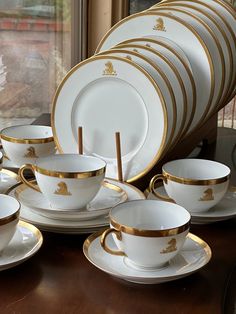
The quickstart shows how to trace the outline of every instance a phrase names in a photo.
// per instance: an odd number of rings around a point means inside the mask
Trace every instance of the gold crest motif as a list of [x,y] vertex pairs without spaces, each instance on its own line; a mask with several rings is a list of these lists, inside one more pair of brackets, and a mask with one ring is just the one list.
[[164,31],[165,33],[166,29],[165,28],[163,19],[159,17],[160,18],[156,19],[156,24],[153,28],[153,30],[162,31]]
[[60,181],[62,182],[60,182],[56,185],[59,187],[55,190],[54,194],[61,195],[72,195],[68,190],[68,188],[66,184],[67,183]]
[[108,61],[105,65],[105,70],[103,71],[103,75],[107,75],[116,76],[117,74],[115,70],[111,61]]
[[213,190],[211,188],[207,188],[209,189],[205,190],[203,196],[198,200],[201,201],[209,201],[214,200]]
[[35,148],[33,146],[29,146],[31,147],[27,148],[27,152],[25,153],[24,157],[29,158],[38,158],[38,157],[36,153]]
[[163,254],[170,253],[176,251],[177,249],[176,244],[176,240],[177,239],[173,238],[168,242],[168,246],[159,253]]

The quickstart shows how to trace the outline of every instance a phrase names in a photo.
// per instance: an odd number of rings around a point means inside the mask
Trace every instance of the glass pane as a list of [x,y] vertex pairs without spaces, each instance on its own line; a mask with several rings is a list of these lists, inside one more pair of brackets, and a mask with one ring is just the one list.
[[156,0],[130,0],[130,14],[132,14],[145,10],[149,8],[160,1]]
[[70,7],[70,0],[7,0],[5,1],[0,1],[0,129],[10,125],[29,123],[42,113],[50,111],[50,105],[57,85],[70,67],[71,50],[70,33],[71,16]]

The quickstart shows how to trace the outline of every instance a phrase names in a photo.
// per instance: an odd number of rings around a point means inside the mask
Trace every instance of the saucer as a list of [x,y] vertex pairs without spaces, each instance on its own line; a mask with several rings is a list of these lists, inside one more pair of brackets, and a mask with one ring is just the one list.
[[[109,225],[109,220],[107,216],[101,216],[90,220],[74,221],[54,219],[40,215],[34,211],[30,208],[21,203],[20,219],[33,224],[41,230],[49,232],[68,234],[85,234],[94,232],[99,230],[104,227]],[[106,178],[108,182],[116,185],[126,192],[128,197],[127,200],[131,200],[146,199],[143,193],[135,187],[131,185],[126,183],[120,182],[114,179],[110,179]],[[15,198],[15,191],[18,186],[14,186],[7,193]]]
[[65,209],[67,210],[52,208],[49,201],[45,197],[42,193],[33,190],[24,184],[18,186],[15,191],[15,198],[23,204],[28,207],[32,210],[41,215],[49,218],[63,220],[86,220],[93,219],[97,217],[107,215],[110,209],[118,204],[127,200],[127,193],[120,187],[111,183],[104,181],[104,182],[95,198],[88,204],[86,208],[75,210]]
[[15,165],[5,154],[3,148],[0,148],[0,150],[3,154],[3,165],[2,163],[3,168],[5,168],[10,169],[14,171],[18,171],[19,167],[20,166]]
[[[230,186],[228,190],[222,200],[216,205],[207,211],[205,212],[195,213],[191,213],[191,223],[194,224],[206,224],[227,220],[236,217],[236,190],[234,187]],[[164,186],[162,186],[155,189],[161,194],[166,196],[167,194],[165,191]],[[152,193],[148,193],[147,199],[157,199]]]
[[34,255],[40,248],[42,244],[43,240],[41,232],[37,228],[30,224],[22,221],[19,221],[16,232],[13,238],[8,245],[3,251],[0,255],[0,271],[10,268],[14,267],[19,264],[20,264]]
[[6,193],[9,188],[14,185],[17,184],[20,180],[17,174],[11,171],[6,169],[2,169],[0,172],[0,193],[4,194],[5,193]]
[[[199,270],[208,263],[211,258],[211,250],[207,243],[198,237],[190,233],[187,236],[184,246],[177,256],[176,256],[170,261],[168,266],[160,269],[145,270],[137,268],[138,267],[133,268],[124,257],[112,255],[104,251],[100,244],[100,238],[103,231],[100,231],[89,236],[84,243],[83,248],[84,255],[92,264],[101,270],[115,277],[131,282],[142,284],[158,284],[179,279],[189,275]],[[112,237],[108,237],[107,239],[109,248],[117,249]]]

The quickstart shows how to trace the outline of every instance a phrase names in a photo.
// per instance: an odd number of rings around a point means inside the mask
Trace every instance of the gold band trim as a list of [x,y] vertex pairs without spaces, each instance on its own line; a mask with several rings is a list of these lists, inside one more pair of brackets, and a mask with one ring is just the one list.
[[[6,134],[1,134],[0,136],[2,140],[3,140],[14,143],[29,144],[37,144],[53,142],[54,140],[53,136],[51,137],[44,138],[28,139],[17,138],[5,135]],[[3,131],[6,129],[1,130]]]
[[80,179],[84,178],[95,177],[104,174],[106,169],[106,166],[102,167],[102,168],[97,170],[84,172],[66,172],[56,171],[45,169],[35,165],[32,165],[33,170],[41,174],[46,175],[51,177],[66,178],[75,178]]
[[190,227],[190,220],[185,224],[181,226],[174,228],[167,229],[163,230],[144,230],[138,229],[120,224],[119,223],[115,221],[115,219],[110,216],[110,222],[113,228],[114,228],[119,231],[129,234],[137,236],[148,237],[164,237],[176,235],[181,233],[189,229]]
[[169,180],[175,182],[184,184],[189,185],[211,185],[220,184],[225,182],[229,180],[230,176],[230,175],[225,176],[220,178],[215,179],[203,180],[199,180],[183,178],[172,175],[167,172],[163,169],[162,171],[164,176]]
[[19,207],[17,211],[18,212],[13,213],[13,214],[8,216],[4,218],[0,218],[0,226],[6,225],[7,224],[17,219],[18,217],[19,219],[20,209],[20,204]]

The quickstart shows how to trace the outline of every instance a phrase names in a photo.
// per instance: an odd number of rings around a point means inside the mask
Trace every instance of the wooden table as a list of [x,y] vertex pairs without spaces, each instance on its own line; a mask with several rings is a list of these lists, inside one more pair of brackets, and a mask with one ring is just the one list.
[[[82,253],[82,246],[87,235],[62,235],[43,232],[44,244],[38,253],[28,261],[16,267],[0,273],[0,314],[7,314],[12,313],[19,314],[32,313],[49,314],[53,313],[62,314],[88,313],[95,314],[99,313],[110,314],[120,313],[125,314],[139,313],[144,314],[154,313],[169,314],[213,314],[224,313],[228,314],[235,313],[236,289],[236,218],[228,221],[207,225],[191,226],[191,232],[199,236],[209,244],[213,253],[211,261],[200,271],[188,277],[175,281],[158,285],[147,286],[134,284],[115,279],[99,270],[89,263]],[[232,184],[236,185],[235,168],[236,154],[233,150],[236,143],[236,130],[219,129],[217,144],[211,145],[200,153],[200,157],[215,159],[227,163],[232,169]]]

